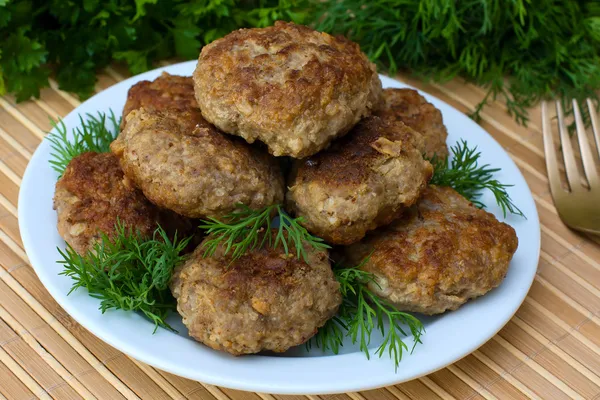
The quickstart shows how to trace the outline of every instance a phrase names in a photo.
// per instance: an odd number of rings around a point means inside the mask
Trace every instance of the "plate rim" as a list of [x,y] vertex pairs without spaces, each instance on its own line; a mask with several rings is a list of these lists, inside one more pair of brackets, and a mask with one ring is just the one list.
[[[28,208],[20,206],[27,203],[26,198],[34,175],[33,168],[45,154],[43,150],[47,141],[43,140],[29,161],[19,188],[18,209],[19,227],[24,247],[32,267],[45,288],[59,305],[76,321],[95,336],[127,355],[160,369],[194,380],[199,380],[205,383],[242,390],[283,394],[324,394],[373,389],[418,378],[444,368],[470,354],[488,341],[510,321],[526,297],[533,282],[538,267],[541,248],[541,236],[538,212],[530,189],[521,172],[507,152],[487,131],[477,125],[480,131],[498,146],[510,161],[527,192],[525,193],[533,206],[527,216],[528,220],[536,226],[536,235],[533,239],[537,244],[535,251],[535,268],[522,298],[506,320],[499,324],[498,328],[491,335],[487,335],[468,351],[452,354],[435,368],[397,380],[379,379],[351,382],[335,382],[328,386],[323,384],[309,387],[298,385],[287,385],[280,383],[275,386],[267,380],[259,382],[200,373],[192,373],[187,369],[178,368],[174,366],[167,366],[158,359],[134,351],[113,337],[102,334],[88,327],[92,324],[77,311],[73,301],[69,301],[63,293],[55,293],[57,289],[52,283],[48,275],[39,272],[42,264],[33,248],[30,228],[26,223],[29,219],[26,213]],[[154,76],[162,72],[195,65],[196,61],[189,61],[155,69],[132,77],[115,84],[106,90],[117,87],[130,86],[135,82]],[[96,96],[106,91],[101,91],[68,113],[63,119],[76,115],[87,105],[95,103]],[[428,100],[433,99],[467,118],[460,111],[436,97],[419,90]],[[351,353],[334,356],[324,356],[315,359],[335,358],[342,361],[357,353]],[[383,82],[395,81],[406,87],[417,89],[397,80],[380,75]],[[408,363],[411,357],[407,357],[402,363]],[[372,356],[371,363],[378,361]],[[389,369],[393,370],[393,366],[390,362]],[[289,360],[298,360],[296,357]],[[243,359],[237,358],[235,362]]]

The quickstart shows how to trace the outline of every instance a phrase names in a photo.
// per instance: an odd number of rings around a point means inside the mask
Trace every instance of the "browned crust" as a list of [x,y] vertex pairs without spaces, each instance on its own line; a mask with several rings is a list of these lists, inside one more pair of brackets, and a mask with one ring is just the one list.
[[295,246],[291,246],[289,255],[285,254],[282,247],[274,248],[268,246],[246,252],[243,256],[232,262],[230,254],[224,256],[224,248],[220,245],[212,256],[204,258],[202,244],[186,263],[175,271],[171,285],[174,296],[178,299],[178,310],[182,316],[191,336],[214,349],[221,350],[237,355],[255,353],[264,350],[281,352],[307,341],[330,318],[335,314],[342,299],[337,282],[331,270],[327,252],[306,247],[307,260],[295,258]]
[[[241,139],[222,134],[202,117],[198,110],[182,111],[177,110],[153,111],[142,109],[131,111],[127,118],[127,127],[111,145],[111,151],[118,156],[124,172],[152,203],[192,218],[219,217],[232,212],[240,202],[252,208],[260,208],[281,201],[283,196],[283,176],[275,160],[259,148],[247,144]],[[227,191],[231,198],[215,193],[219,191]]]
[[85,221],[92,221],[99,231],[112,232],[117,218],[127,225],[135,227],[141,231],[147,233],[155,229],[155,222],[157,215],[157,209],[150,204],[143,196],[141,192],[131,186],[124,176],[116,157],[110,153],[101,153],[87,152],[75,158],[70,162],[63,175],[56,185],[57,190],[63,189],[80,199],[69,218],[72,222]]
[[400,121],[422,134],[425,141],[425,154],[430,159],[434,156],[445,158],[448,154],[448,149],[446,144],[447,132],[446,128],[444,124],[441,112],[415,90],[409,89],[400,89],[390,88],[383,91],[384,102],[382,107],[373,114],[385,119]]
[[[347,132],[361,116],[370,114],[371,107],[378,106],[381,99],[381,86],[374,66],[360,50],[359,45],[342,37],[337,37],[315,31],[305,26],[279,21],[274,26],[258,29],[240,29],[202,48],[194,78],[196,85],[196,95],[204,116],[225,132],[242,135],[250,143],[257,139],[265,141],[274,155],[288,155],[299,158],[314,154],[335,137]],[[305,120],[326,121],[334,115],[348,111],[339,109],[338,100],[351,98],[361,91],[369,94],[352,117],[340,125],[340,132],[329,132],[326,138],[310,138],[311,144],[305,144],[303,149],[282,148],[279,142],[274,149],[271,142],[258,132],[279,132],[281,136],[290,133],[291,140],[297,140],[299,122]],[[303,129],[311,130],[308,123]],[[277,134],[271,138],[277,140]]]
[[124,128],[127,115],[133,110],[144,108],[150,110],[165,110],[169,109],[182,111],[199,110],[198,105],[195,98],[193,81],[191,77],[173,75],[163,72],[160,77],[152,81],[143,80],[135,84],[129,89],[122,116],[122,128]]
[[[144,236],[150,236],[160,222],[170,233],[179,230],[179,237],[186,235],[192,230],[191,222],[184,218],[158,208],[149,202],[139,190],[135,189],[131,183],[124,175],[119,165],[118,159],[111,153],[102,153],[86,152],[72,159],[64,173],[57,183],[53,207],[58,211],[58,230],[62,237],[81,255],[91,248],[103,232],[112,237],[117,219],[126,227],[137,230]],[[74,235],[73,228],[79,233]]]
[[346,254],[350,263],[357,265],[368,256],[368,260],[362,268],[375,274],[380,282],[386,282],[380,288],[373,286],[376,291],[383,290],[383,296],[406,296],[397,306],[403,310],[433,314],[456,308],[469,299],[484,294],[501,283],[507,271],[510,261],[518,246],[518,240],[514,229],[506,223],[499,222],[493,215],[476,207],[449,187],[429,186],[416,206],[392,224],[369,235],[362,241],[346,248]]
[[288,193],[286,197],[288,208],[294,214],[303,218],[303,225],[314,234],[333,244],[347,245],[362,239],[367,231],[388,224],[398,217],[401,210],[414,204],[432,176],[432,165],[422,158],[423,140],[420,134],[400,122],[385,120],[378,117],[368,117],[359,122],[348,135],[334,142],[330,148],[307,159],[297,161],[290,175]]
[[[249,251],[229,265],[230,257],[222,255],[222,248],[216,258],[222,261],[223,278],[226,286],[233,287],[242,292],[252,291],[255,295],[267,299],[285,295],[290,289],[307,278],[312,268],[302,259],[298,259],[295,254],[295,248],[291,249],[288,255],[283,254],[281,247],[276,249],[269,246],[266,246],[257,250]],[[311,254],[316,259],[311,261],[324,263],[328,262],[326,252]],[[232,298],[238,294],[228,293]]]
[[[355,185],[363,183],[373,172],[373,166],[387,158],[386,151],[396,151],[400,152],[416,148],[422,152],[423,141],[419,134],[404,124],[386,120],[378,117],[367,117],[359,122],[348,135],[336,141],[326,150],[303,160],[297,161],[290,180],[290,186],[307,181],[318,181],[324,184],[339,185]],[[385,150],[383,147],[390,142],[399,142],[401,147]],[[432,171],[430,171],[426,180],[430,179]]]
[[[245,98],[254,103],[261,102],[269,113],[278,116],[284,115],[290,120],[295,114],[286,110],[293,110],[299,106],[305,109],[306,98],[313,99],[321,97],[321,91],[324,86],[333,91],[336,85],[348,86],[347,78],[351,77],[359,81],[369,82],[373,73],[365,56],[360,50],[359,45],[340,36],[336,37],[317,32],[305,26],[278,21],[274,26],[260,29],[239,29],[203,48],[201,55],[202,62],[211,65],[220,64],[223,70],[216,70],[215,74],[232,71],[223,76],[214,75],[218,78],[230,77],[235,79],[227,82],[243,92]],[[274,72],[278,67],[277,63],[262,64],[261,60],[270,61],[272,57],[283,60],[306,49],[310,48],[318,53],[323,53],[326,61],[314,56],[307,62],[301,70],[290,70],[286,72],[285,90],[266,84],[261,80],[255,79]],[[264,54],[254,58],[245,53],[234,56],[228,56],[233,48],[243,45],[250,41],[259,47],[269,48],[283,46],[275,55]],[[315,104],[314,109],[320,108],[321,104]],[[230,64],[234,60],[239,66]],[[235,77],[233,71],[238,73]]]

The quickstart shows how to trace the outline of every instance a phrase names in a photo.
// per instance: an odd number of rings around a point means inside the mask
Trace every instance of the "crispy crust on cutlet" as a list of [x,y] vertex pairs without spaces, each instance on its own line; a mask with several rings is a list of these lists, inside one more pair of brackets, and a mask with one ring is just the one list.
[[491,214],[476,207],[450,187],[428,186],[418,204],[389,226],[373,232],[361,241],[346,248],[346,256],[353,266],[368,258],[362,268],[376,276],[376,282],[369,286],[379,295],[395,304],[400,310],[435,314],[455,309],[471,298],[483,295],[501,283],[508,270],[509,263],[518,246],[518,240],[514,229],[506,223],[500,222]]
[[384,119],[398,120],[422,134],[425,141],[425,155],[430,159],[435,155],[441,158],[447,157],[448,153],[448,149],[446,144],[447,132],[446,128],[444,124],[441,112],[430,103],[415,90],[409,89],[402,89],[388,88],[383,91],[384,102],[382,107],[375,112],[374,114]]
[[159,209],[150,203],[139,190],[135,189],[124,175],[115,156],[111,153],[101,153],[87,152],[75,158],[70,162],[61,178],[57,181],[54,202],[54,206],[58,214],[58,232],[78,253],[83,254],[92,247],[100,237],[100,231],[112,236],[117,219],[129,228],[137,230],[144,236],[150,236],[160,222],[166,227],[179,230],[179,237],[191,231],[191,224],[187,219]]
[[303,218],[303,224],[311,232],[334,244],[348,245],[361,239],[368,231],[387,224],[399,216],[401,210],[415,203],[432,175],[432,165],[422,157],[423,140],[420,134],[400,122],[383,120],[378,117],[368,117],[355,126],[349,134],[333,143],[330,148],[305,160],[298,160],[293,168],[288,182],[289,190],[286,197],[288,208],[292,213]]
[[170,287],[177,300],[178,311],[182,316],[191,336],[214,349],[226,351],[236,355],[256,353],[264,350],[282,352],[294,346],[304,343],[335,314],[342,299],[337,281],[332,271],[327,251],[317,251],[309,246],[305,246],[307,260],[296,258],[296,248],[291,243],[290,254],[286,255],[281,245],[276,248],[269,246],[247,252],[235,261],[231,261],[231,253],[224,255],[224,246],[219,246],[213,255],[204,258],[204,250],[200,245],[186,263],[176,269]]
[[172,75],[164,72],[160,76],[153,81],[144,80],[135,84],[129,89],[122,116],[122,128],[124,128],[127,115],[133,110],[143,108],[151,110],[165,110],[170,109],[182,111],[199,110],[195,97],[192,77]]
[[423,151],[423,140],[421,136],[409,127],[401,123],[397,123],[376,117],[364,118],[359,124],[358,123],[348,135],[336,141],[326,150],[308,158],[297,162],[300,167],[296,169],[296,175],[292,177],[292,182],[318,181],[323,184],[332,185],[361,185],[373,172],[373,168],[391,155],[385,153],[381,146],[382,143],[390,145],[392,141],[397,143],[398,149],[388,149],[402,151],[402,146],[406,150],[413,148],[419,151]]
[[267,144],[271,153],[277,156],[284,155],[300,158],[313,154],[324,148],[335,138],[344,134],[361,118],[370,114],[372,108],[377,107],[381,100],[381,84],[374,66],[360,50],[359,45],[341,37],[334,37],[294,23],[276,22],[274,26],[257,29],[243,29],[235,31],[203,48],[194,75],[196,96],[204,117],[225,132],[241,136],[249,142],[260,140]]
[[127,127],[111,145],[111,151],[117,155],[124,172],[152,203],[192,218],[221,217],[235,210],[237,204],[242,203],[253,209],[257,209],[279,202],[283,199],[284,185],[280,167],[274,159],[257,146],[250,146],[241,139],[223,134],[210,124],[195,110],[184,112],[176,110],[147,110],[142,108],[131,112],[127,117]]

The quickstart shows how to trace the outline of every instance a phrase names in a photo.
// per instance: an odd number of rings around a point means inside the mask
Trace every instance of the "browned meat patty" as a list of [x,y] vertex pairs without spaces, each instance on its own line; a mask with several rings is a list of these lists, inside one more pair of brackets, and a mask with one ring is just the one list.
[[362,268],[376,275],[376,282],[369,285],[374,292],[393,303],[399,310],[435,314],[456,309],[470,299],[482,296],[500,284],[506,275],[510,261],[518,246],[518,240],[514,229],[508,225],[500,222],[491,214],[477,208],[451,188],[430,186],[414,208],[389,226],[373,233],[360,242],[346,248],[346,255],[350,263],[357,265],[371,254]]
[[188,235],[192,230],[192,223],[187,219],[165,210],[161,210],[149,202],[140,191],[134,188],[131,183],[124,175],[115,156],[111,153],[99,153],[89,152],[76,157],[70,162],[61,178],[57,181],[54,199],[54,206],[58,215],[58,231],[62,238],[80,254],[85,254],[101,238],[101,231],[112,237],[117,219],[123,223],[125,227],[137,230],[144,236],[151,236],[159,223],[169,232],[179,231],[178,237]]
[[140,109],[128,113],[126,128],[111,145],[111,149],[119,158],[124,172],[152,203],[192,218],[220,217],[233,211],[240,202],[251,208],[256,209],[283,201],[283,178],[279,166],[265,151],[249,145],[242,140],[223,134],[203,119],[198,111],[184,111],[174,110],[164,111]]
[[309,231],[334,244],[351,244],[363,238],[367,231],[388,224],[397,217],[401,210],[415,203],[432,175],[432,165],[423,158],[423,139],[421,135],[400,122],[383,120],[377,117],[370,117],[361,121],[347,136],[334,142],[330,148],[305,160],[298,161],[290,176],[286,200],[289,210],[304,219],[303,223]]
[[194,92],[194,84],[191,77],[173,75],[163,72],[162,75],[153,81],[141,81],[135,84],[129,89],[126,102],[123,110],[121,128],[125,127],[126,116],[133,110],[144,108],[148,110],[165,110],[169,109],[173,110],[184,111],[197,110],[198,106]]
[[326,251],[316,251],[307,247],[307,263],[293,256],[297,250],[291,249],[287,257],[282,249],[265,248],[248,252],[232,263],[229,256],[224,256],[222,247],[218,248],[213,256],[203,258],[204,249],[200,246],[186,263],[175,271],[170,287],[177,300],[177,308],[192,337],[210,347],[237,355],[257,353],[263,351],[283,352],[292,347],[306,342],[329,319],[334,316],[342,300],[338,283],[333,274]]
[[426,157],[430,159],[435,155],[441,158],[446,158],[448,155],[448,149],[446,143],[447,131],[443,121],[441,112],[416,91],[411,89],[385,89],[383,92],[384,102],[383,106],[374,113],[384,119],[399,120],[420,133],[424,136]]
[[324,148],[334,139],[344,134],[363,117],[368,115],[381,101],[381,84],[375,67],[360,50],[359,45],[341,37],[335,37],[292,23],[276,22],[274,26],[257,29],[241,29],[213,42],[202,49],[194,75],[196,97],[205,118],[225,132],[241,136],[251,143],[258,139],[266,144],[273,155],[300,158],[312,155]]

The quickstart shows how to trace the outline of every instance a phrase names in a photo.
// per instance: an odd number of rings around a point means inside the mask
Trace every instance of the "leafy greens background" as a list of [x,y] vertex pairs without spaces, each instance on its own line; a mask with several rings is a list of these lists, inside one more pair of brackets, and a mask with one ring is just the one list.
[[92,94],[97,70],[116,60],[126,62],[133,75],[150,69],[154,61],[171,57],[194,59],[203,45],[237,28],[267,26],[280,19],[311,25],[320,30],[348,36],[359,43],[369,57],[391,73],[405,68],[424,79],[444,80],[459,76],[488,88],[488,96],[473,112],[476,119],[486,100],[497,97],[505,102],[510,113],[520,122],[527,122],[526,109],[545,97],[575,98],[596,97],[600,84],[600,3],[595,1],[521,0],[328,0],[103,0],[0,0],[0,94],[11,93],[20,101],[39,95],[40,88],[48,85],[48,77],[53,73],[61,89],[74,92],[84,99]]

